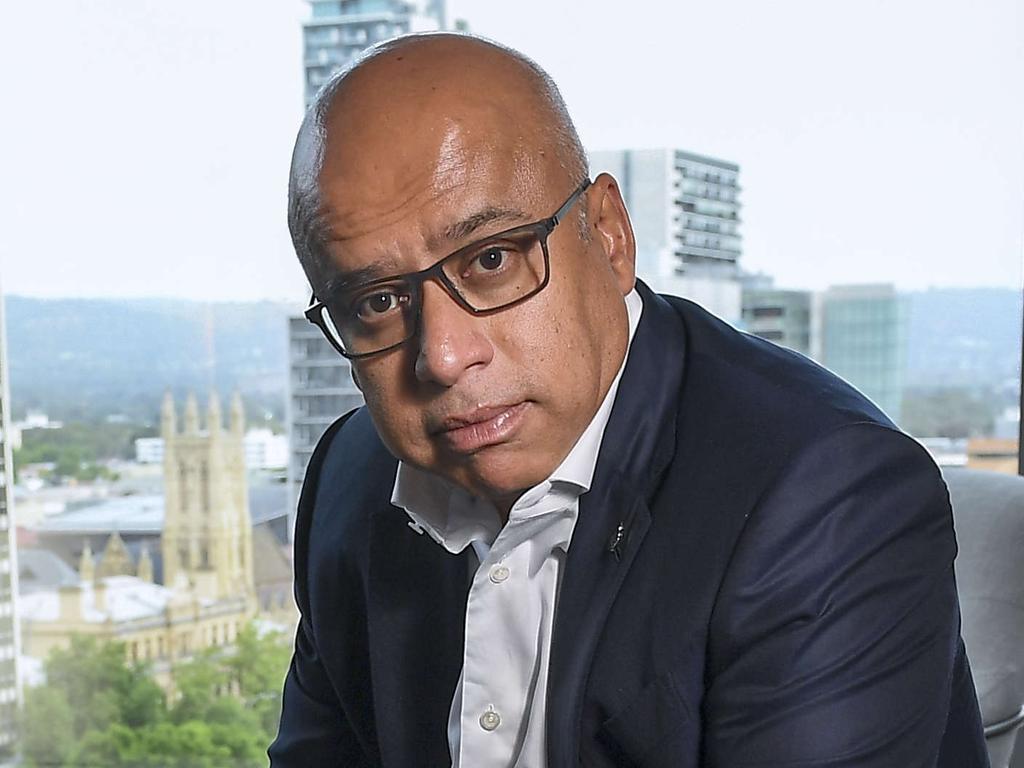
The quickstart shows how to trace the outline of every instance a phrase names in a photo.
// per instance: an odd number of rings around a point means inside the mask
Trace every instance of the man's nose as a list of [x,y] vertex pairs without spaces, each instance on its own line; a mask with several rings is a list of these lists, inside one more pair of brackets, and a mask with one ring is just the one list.
[[428,281],[423,284],[421,300],[419,332],[416,341],[418,349],[415,367],[416,376],[420,381],[436,383],[449,388],[457,383],[464,373],[477,366],[486,366],[493,358],[493,347],[485,334],[483,321],[466,310],[436,282]]

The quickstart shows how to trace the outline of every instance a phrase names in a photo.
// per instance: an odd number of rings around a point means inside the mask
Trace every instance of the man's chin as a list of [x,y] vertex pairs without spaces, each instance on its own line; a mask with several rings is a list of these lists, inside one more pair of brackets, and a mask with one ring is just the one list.
[[544,481],[554,471],[554,466],[547,468],[538,465],[524,467],[521,455],[501,455],[502,451],[487,451],[490,455],[477,455],[449,479],[475,496],[487,498],[500,508],[508,508],[527,490]]

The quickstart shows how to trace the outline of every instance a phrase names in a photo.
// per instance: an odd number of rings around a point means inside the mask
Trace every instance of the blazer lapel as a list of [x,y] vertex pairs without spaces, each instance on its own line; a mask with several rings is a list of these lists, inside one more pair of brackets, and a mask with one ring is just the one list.
[[403,511],[390,505],[372,517],[369,567],[368,634],[377,732],[382,762],[385,766],[440,765],[451,764],[446,735],[451,700],[461,670],[466,602],[468,593],[468,554],[451,555],[426,536],[418,534],[407,526],[408,518]]
[[586,681],[597,642],[609,610],[650,525],[650,507],[675,448],[675,426],[685,353],[683,324],[674,310],[638,281],[644,306],[602,444],[590,492],[581,497],[579,516],[567,557],[559,597],[551,648],[547,708],[549,765],[573,765],[577,763],[579,720]]

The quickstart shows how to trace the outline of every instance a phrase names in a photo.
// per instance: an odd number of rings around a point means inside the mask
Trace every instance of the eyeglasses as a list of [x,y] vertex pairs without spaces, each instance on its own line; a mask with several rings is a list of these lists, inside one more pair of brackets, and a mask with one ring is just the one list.
[[423,285],[426,280],[436,280],[459,305],[474,315],[484,315],[505,309],[531,298],[548,284],[550,274],[547,238],[591,183],[587,178],[550,217],[498,233],[461,248],[421,271],[374,280],[354,288],[344,290],[324,301],[318,301],[314,293],[305,314],[306,318],[320,329],[335,349],[346,358],[357,359],[391,350],[411,339],[419,330]]

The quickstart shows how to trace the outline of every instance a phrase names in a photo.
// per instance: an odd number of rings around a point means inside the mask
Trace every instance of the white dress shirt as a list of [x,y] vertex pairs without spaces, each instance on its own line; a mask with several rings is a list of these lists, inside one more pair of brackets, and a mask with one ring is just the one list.
[[[577,518],[579,496],[588,491],[625,362],[625,357],[600,407],[568,455],[548,479],[528,490],[515,502],[503,527],[497,510],[488,500],[477,498],[437,476],[399,462],[391,503],[405,509],[415,530],[425,532],[453,555],[472,545],[479,563],[470,587],[466,610],[463,666],[451,706],[447,733],[453,768],[543,768],[546,764],[546,732],[545,717],[549,654],[561,572]],[[642,301],[635,290],[625,296],[631,343],[642,312]]]

